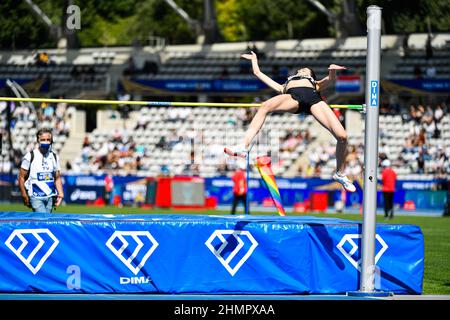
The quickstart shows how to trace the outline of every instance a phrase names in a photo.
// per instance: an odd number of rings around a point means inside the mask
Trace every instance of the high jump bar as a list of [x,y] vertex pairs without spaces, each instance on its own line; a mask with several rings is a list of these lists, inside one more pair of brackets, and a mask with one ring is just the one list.
[[[198,106],[209,107],[257,107],[261,106],[261,103],[223,103],[201,102],[176,102],[154,101],[133,101],[111,100],[66,99],[60,98],[22,98],[4,97],[0,97],[0,101],[21,102],[55,103],[59,103],[64,102],[70,104],[92,104],[115,105],[132,105],[155,106],[179,106],[194,107]],[[332,108],[337,108],[348,109],[363,110],[365,105],[338,105],[334,104],[329,106]]]

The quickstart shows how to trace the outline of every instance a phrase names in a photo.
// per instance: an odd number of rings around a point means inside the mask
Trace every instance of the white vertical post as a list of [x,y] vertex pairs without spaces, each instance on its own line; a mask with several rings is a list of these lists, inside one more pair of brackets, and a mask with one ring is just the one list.
[[360,289],[361,292],[373,292],[375,281],[375,245],[377,194],[378,143],[378,125],[380,94],[380,81],[381,27],[381,8],[377,6],[373,5],[367,8],[367,30],[368,34],[367,39],[366,84],[366,93],[365,97],[366,105],[365,134],[364,179],[363,216],[362,247]]

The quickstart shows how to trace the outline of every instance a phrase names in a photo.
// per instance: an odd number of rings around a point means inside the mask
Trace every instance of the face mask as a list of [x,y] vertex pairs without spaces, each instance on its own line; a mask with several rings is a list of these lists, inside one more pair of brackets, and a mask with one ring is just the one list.
[[44,151],[48,151],[50,147],[51,143],[49,142],[40,142],[39,147]]

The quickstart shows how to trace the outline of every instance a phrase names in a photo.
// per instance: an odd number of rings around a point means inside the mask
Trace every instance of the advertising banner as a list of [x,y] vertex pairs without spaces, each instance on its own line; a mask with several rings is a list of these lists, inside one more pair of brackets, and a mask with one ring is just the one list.
[[363,87],[361,77],[358,75],[340,75],[336,77],[335,88],[336,92],[345,93],[355,93],[357,94],[362,93],[362,89]]
[[[122,204],[131,205],[144,203],[157,206],[162,204],[161,200],[168,200],[163,206],[171,206],[173,197],[176,205],[203,205],[206,198],[213,197],[217,200],[217,205],[231,205],[233,198],[232,190],[233,183],[230,177],[200,178],[203,184],[199,185],[184,183],[174,183],[174,189],[170,187],[172,180],[177,181],[181,177],[168,178],[169,184],[167,194],[156,195],[157,187],[162,183],[159,179],[134,176],[113,176],[114,185],[112,198],[118,196]],[[318,193],[326,193],[331,205],[336,201],[343,201],[346,207],[359,207],[364,199],[360,180],[354,181],[357,189],[355,193],[347,193],[343,199],[342,186],[331,179],[311,178],[276,178],[283,206],[290,206],[310,200]],[[403,208],[406,201],[414,201],[417,209],[443,209],[448,197],[448,180],[429,179],[431,180],[397,180],[394,198],[394,204]],[[90,204],[100,197],[104,198],[105,175],[63,175],[63,185],[65,192],[65,203]],[[270,193],[263,183],[262,179],[250,179],[248,196],[251,203],[261,205],[270,197]],[[6,200],[10,197],[11,187],[6,188],[16,176],[4,174],[0,176],[0,195]],[[383,207],[383,199],[381,190],[380,179],[377,197],[377,207]],[[19,189],[16,185],[13,190]]]
[[202,92],[209,93],[213,92],[248,93],[263,93],[270,90],[265,84],[257,79],[250,79],[246,80],[242,79],[202,79],[187,80],[185,79],[173,79],[159,80],[139,79],[134,78],[132,79],[123,79],[119,85],[121,89],[123,89],[128,92],[167,94],[174,93],[189,93],[187,92],[195,93]]
[[[37,214],[18,212],[0,213],[0,292],[21,293],[145,293],[172,294],[183,293],[222,294],[340,294],[359,289],[362,223],[338,219],[313,217],[172,215],[113,215]],[[424,264],[423,234],[417,225],[377,224],[375,256],[375,289],[400,294],[421,294]]]

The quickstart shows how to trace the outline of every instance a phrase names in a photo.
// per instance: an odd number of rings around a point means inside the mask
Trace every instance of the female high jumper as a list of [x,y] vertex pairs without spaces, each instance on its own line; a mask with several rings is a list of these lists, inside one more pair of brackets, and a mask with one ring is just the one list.
[[341,70],[346,68],[338,65],[332,64],[328,67],[329,72],[328,76],[318,81],[314,72],[311,68],[305,67],[298,69],[296,74],[287,78],[287,81],[282,85],[278,83],[260,71],[256,54],[252,50],[250,54],[243,54],[242,57],[251,61],[254,75],[270,87],[280,94],[271,98],[262,103],[252,120],[244,136],[242,143],[236,146],[225,147],[224,152],[231,156],[246,158],[250,144],[261,128],[268,114],[274,112],[287,112],[296,114],[301,113],[312,114],[316,120],[332,134],[337,139],[336,152],[336,171],[333,175],[333,179],[341,184],[347,191],[352,192],[357,191],[352,182],[345,176],[344,172],[347,149],[347,134],[344,128],[334,113],[326,102],[321,97],[319,92],[329,85],[336,77],[336,70]]

